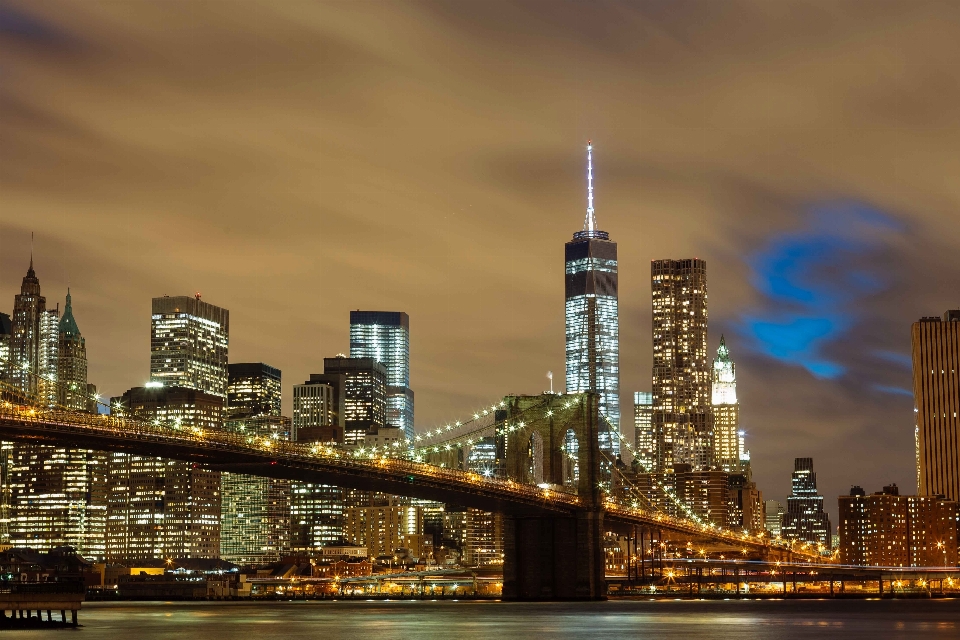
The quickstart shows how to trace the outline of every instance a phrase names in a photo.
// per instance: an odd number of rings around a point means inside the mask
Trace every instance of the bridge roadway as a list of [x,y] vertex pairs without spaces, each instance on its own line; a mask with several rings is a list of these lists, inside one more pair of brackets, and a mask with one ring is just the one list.
[[[130,419],[62,410],[47,410],[5,402],[0,403],[0,439],[5,440],[178,459],[220,471],[331,485],[431,500],[523,517],[570,517],[583,508],[575,494],[396,458],[370,456],[363,459],[345,451],[313,443],[295,443],[246,436],[227,431],[159,426]],[[774,545],[760,537],[732,532],[655,512],[617,504],[608,498],[603,503],[603,523],[619,528],[642,527],[750,551],[769,557],[814,557]]]

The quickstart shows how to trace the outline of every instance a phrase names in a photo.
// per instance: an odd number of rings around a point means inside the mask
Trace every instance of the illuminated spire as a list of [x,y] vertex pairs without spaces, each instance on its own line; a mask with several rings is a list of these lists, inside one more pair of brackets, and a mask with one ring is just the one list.
[[596,225],[595,212],[593,204],[593,186],[592,163],[592,141],[588,140],[587,149],[587,158],[588,162],[587,169],[587,182],[588,186],[587,193],[587,208],[585,221],[583,230],[592,233],[597,229]]
[[579,240],[596,238],[605,240],[609,239],[609,235],[605,232],[598,230],[595,216],[594,203],[593,175],[592,168],[592,141],[588,140],[587,149],[587,210],[583,230],[574,234],[574,239]]

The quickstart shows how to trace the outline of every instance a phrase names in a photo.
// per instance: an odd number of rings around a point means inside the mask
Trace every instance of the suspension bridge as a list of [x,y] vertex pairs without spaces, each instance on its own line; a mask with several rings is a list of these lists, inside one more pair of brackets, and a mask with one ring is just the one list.
[[[599,393],[508,396],[462,420],[381,447],[361,447],[350,450],[328,443],[301,443],[228,431],[142,420],[134,416],[95,414],[54,406],[45,406],[9,386],[0,386],[0,440],[170,458],[221,471],[325,484],[461,505],[504,514],[504,562],[503,595],[505,599],[600,599],[606,596],[603,534],[614,531],[633,538],[635,551],[663,554],[670,546],[679,549],[700,546],[770,561],[799,562],[819,560],[816,549],[800,548],[745,531],[733,531],[704,520],[662,483],[658,487],[674,507],[671,514],[654,505],[599,447],[599,431],[604,428],[630,446],[615,427],[606,422],[599,410]],[[492,438],[496,444],[498,463],[479,472],[469,470],[469,451]]]

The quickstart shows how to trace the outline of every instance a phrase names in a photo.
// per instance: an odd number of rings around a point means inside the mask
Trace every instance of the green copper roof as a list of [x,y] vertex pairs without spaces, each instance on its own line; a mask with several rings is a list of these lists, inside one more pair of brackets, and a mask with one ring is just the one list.
[[729,350],[725,343],[725,339],[723,335],[721,335],[719,347],[717,353],[717,360],[724,362],[730,362]]
[[71,335],[79,337],[81,335],[78,327],[73,315],[72,308],[71,294],[68,287],[68,292],[66,298],[66,305],[62,316],[59,323],[59,333],[62,335]]

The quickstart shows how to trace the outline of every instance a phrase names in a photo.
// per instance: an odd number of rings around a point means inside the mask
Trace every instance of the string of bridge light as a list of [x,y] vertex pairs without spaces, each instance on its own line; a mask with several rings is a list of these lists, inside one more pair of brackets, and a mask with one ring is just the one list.
[[[525,409],[514,417],[514,422],[505,422],[502,427],[497,428],[497,423],[481,426],[466,432],[462,431],[445,439],[433,441],[424,446],[415,445],[445,435],[457,429],[471,424],[505,406],[503,401],[475,413],[472,419],[462,422],[454,422],[423,434],[418,434],[414,439],[404,438],[379,447],[361,447],[353,452],[353,456],[362,458],[393,457],[408,458],[418,462],[431,453],[440,453],[471,446],[481,439],[472,437],[492,428],[496,429],[497,435],[505,435],[523,430],[529,424],[524,420],[517,420],[543,407],[548,402],[545,400]],[[560,407],[561,411],[578,405],[576,401],[569,400]],[[550,418],[555,414],[555,410],[551,408],[544,412],[543,417]]]
[[[696,522],[703,527],[717,528],[720,533],[725,533],[737,537],[737,533],[720,528],[714,523],[706,523],[694,513],[690,509],[684,502],[679,499],[670,487],[664,485],[662,481],[657,480],[656,482],[659,488],[678,506],[682,509]],[[641,458],[637,457],[635,447],[624,438],[622,433],[616,426],[612,424],[606,416],[602,416],[610,428],[617,436],[622,444],[626,446],[645,469],[647,473],[653,473]],[[639,489],[631,484],[631,486],[639,492]],[[763,538],[762,533],[756,537]]]

